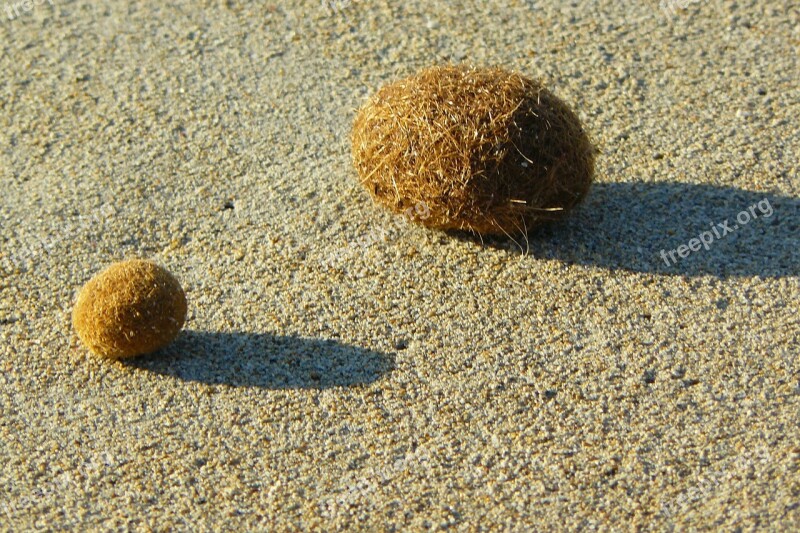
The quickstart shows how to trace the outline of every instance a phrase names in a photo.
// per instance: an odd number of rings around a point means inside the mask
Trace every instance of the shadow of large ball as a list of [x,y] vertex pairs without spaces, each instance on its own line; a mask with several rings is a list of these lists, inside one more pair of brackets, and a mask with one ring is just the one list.
[[482,234],[519,235],[542,223],[561,218],[584,198],[591,184],[594,168],[594,149],[579,120],[569,107],[539,83],[501,68],[479,68],[464,66],[431,67],[413,76],[384,86],[357,112],[352,135],[353,160],[361,182],[380,204],[395,212],[404,213],[424,203],[426,216],[414,218],[421,224],[436,229],[468,230]]

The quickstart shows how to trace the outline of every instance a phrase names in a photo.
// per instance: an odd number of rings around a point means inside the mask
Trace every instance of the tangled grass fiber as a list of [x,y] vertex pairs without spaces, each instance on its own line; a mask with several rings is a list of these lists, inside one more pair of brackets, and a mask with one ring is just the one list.
[[353,160],[361,182],[380,204],[399,214],[422,202],[429,208],[429,216],[418,222],[436,229],[469,230],[480,234],[519,235],[542,223],[561,218],[584,198],[591,184],[594,168],[594,148],[576,116],[568,106],[539,83],[503,68],[479,68],[468,66],[437,66],[383,87],[357,113],[352,132]]
[[73,311],[73,324],[82,342],[95,354],[114,359],[128,358],[152,352],[171,342],[183,327],[187,311],[187,303],[185,294],[177,279],[165,269],[150,261],[135,259],[115,263],[91,278],[79,293]]

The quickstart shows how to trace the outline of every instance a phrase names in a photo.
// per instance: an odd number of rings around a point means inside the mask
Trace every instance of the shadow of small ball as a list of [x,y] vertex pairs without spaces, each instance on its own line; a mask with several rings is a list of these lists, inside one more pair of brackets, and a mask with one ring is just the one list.
[[353,125],[352,142],[353,160],[361,181],[378,203],[398,213],[408,213],[411,207],[425,205],[425,217],[413,217],[420,224],[441,230],[468,230],[482,234],[508,235],[521,234],[542,223],[560,218],[584,198],[592,181],[595,150],[576,116],[568,106],[539,83],[502,68],[480,68],[463,66],[435,66],[381,88],[358,112]]
[[187,310],[187,303],[184,291],[176,278],[165,269],[150,261],[136,259],[114,263],[90,279],[79,293],[72,315],[73,325],[82,342],[94,353],[112,359],[130,358],[152,352],[170,343],[184,326]]

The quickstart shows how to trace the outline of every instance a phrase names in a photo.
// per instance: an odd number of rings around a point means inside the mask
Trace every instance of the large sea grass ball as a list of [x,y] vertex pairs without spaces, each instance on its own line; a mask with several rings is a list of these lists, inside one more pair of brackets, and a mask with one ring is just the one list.
[[74,326],[81,340],[92,352],[105,357],[116,359],[128,358],[152,352],[170,343],[177,335],[183,326],[187,311],[187,303],[184,291],[176,278],[165,269],[150,261],[137,259],[115,263],[90,279],[78,294],[72,317]]
[[584,198],[593,179],[594,149],[579,120],[569,107],[539,83],[501,68],[479,68],[464,66],[440,66],[426,69],[415,75],[384,86],[360,109],[354,122],[352,140],[353,160],[361,181],[379,203],[398,213],[419,212],[408,209],[425,204],[424,216],[412,217],[431,228],[469,230],[483,234],[521,234],[543,222],[560,218]]

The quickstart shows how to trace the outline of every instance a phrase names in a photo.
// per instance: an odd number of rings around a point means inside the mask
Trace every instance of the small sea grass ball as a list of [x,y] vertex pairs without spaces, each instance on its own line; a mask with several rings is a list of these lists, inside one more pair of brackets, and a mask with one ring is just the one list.
[[82,342],[92,351],[99,355],[114,359],[128,358],[152,352],[170,343],[177,335],[183,326],[187,311],[187,303],[184,291],[176,278],[165,269],[150,261],[137,259],[115,263],[91,278],[79,292],[72,316],[74,326]]
[[426,69],[415,75],[383,87],[359,110],[353,126],[352,141],[353,160],[362,183],[380,204],[398,213],[410,213],[409,208],[425,204],[424,216],[413,217],[419,222],[431,228],[469,230],[483,234],[511,235],[524,233],[543,222],[560,218],[584,198],[592,181],[594,162],[594,149],[579,120],[569,107],[539,83],[501,68],[479,68],[464,66],[441,66]]

